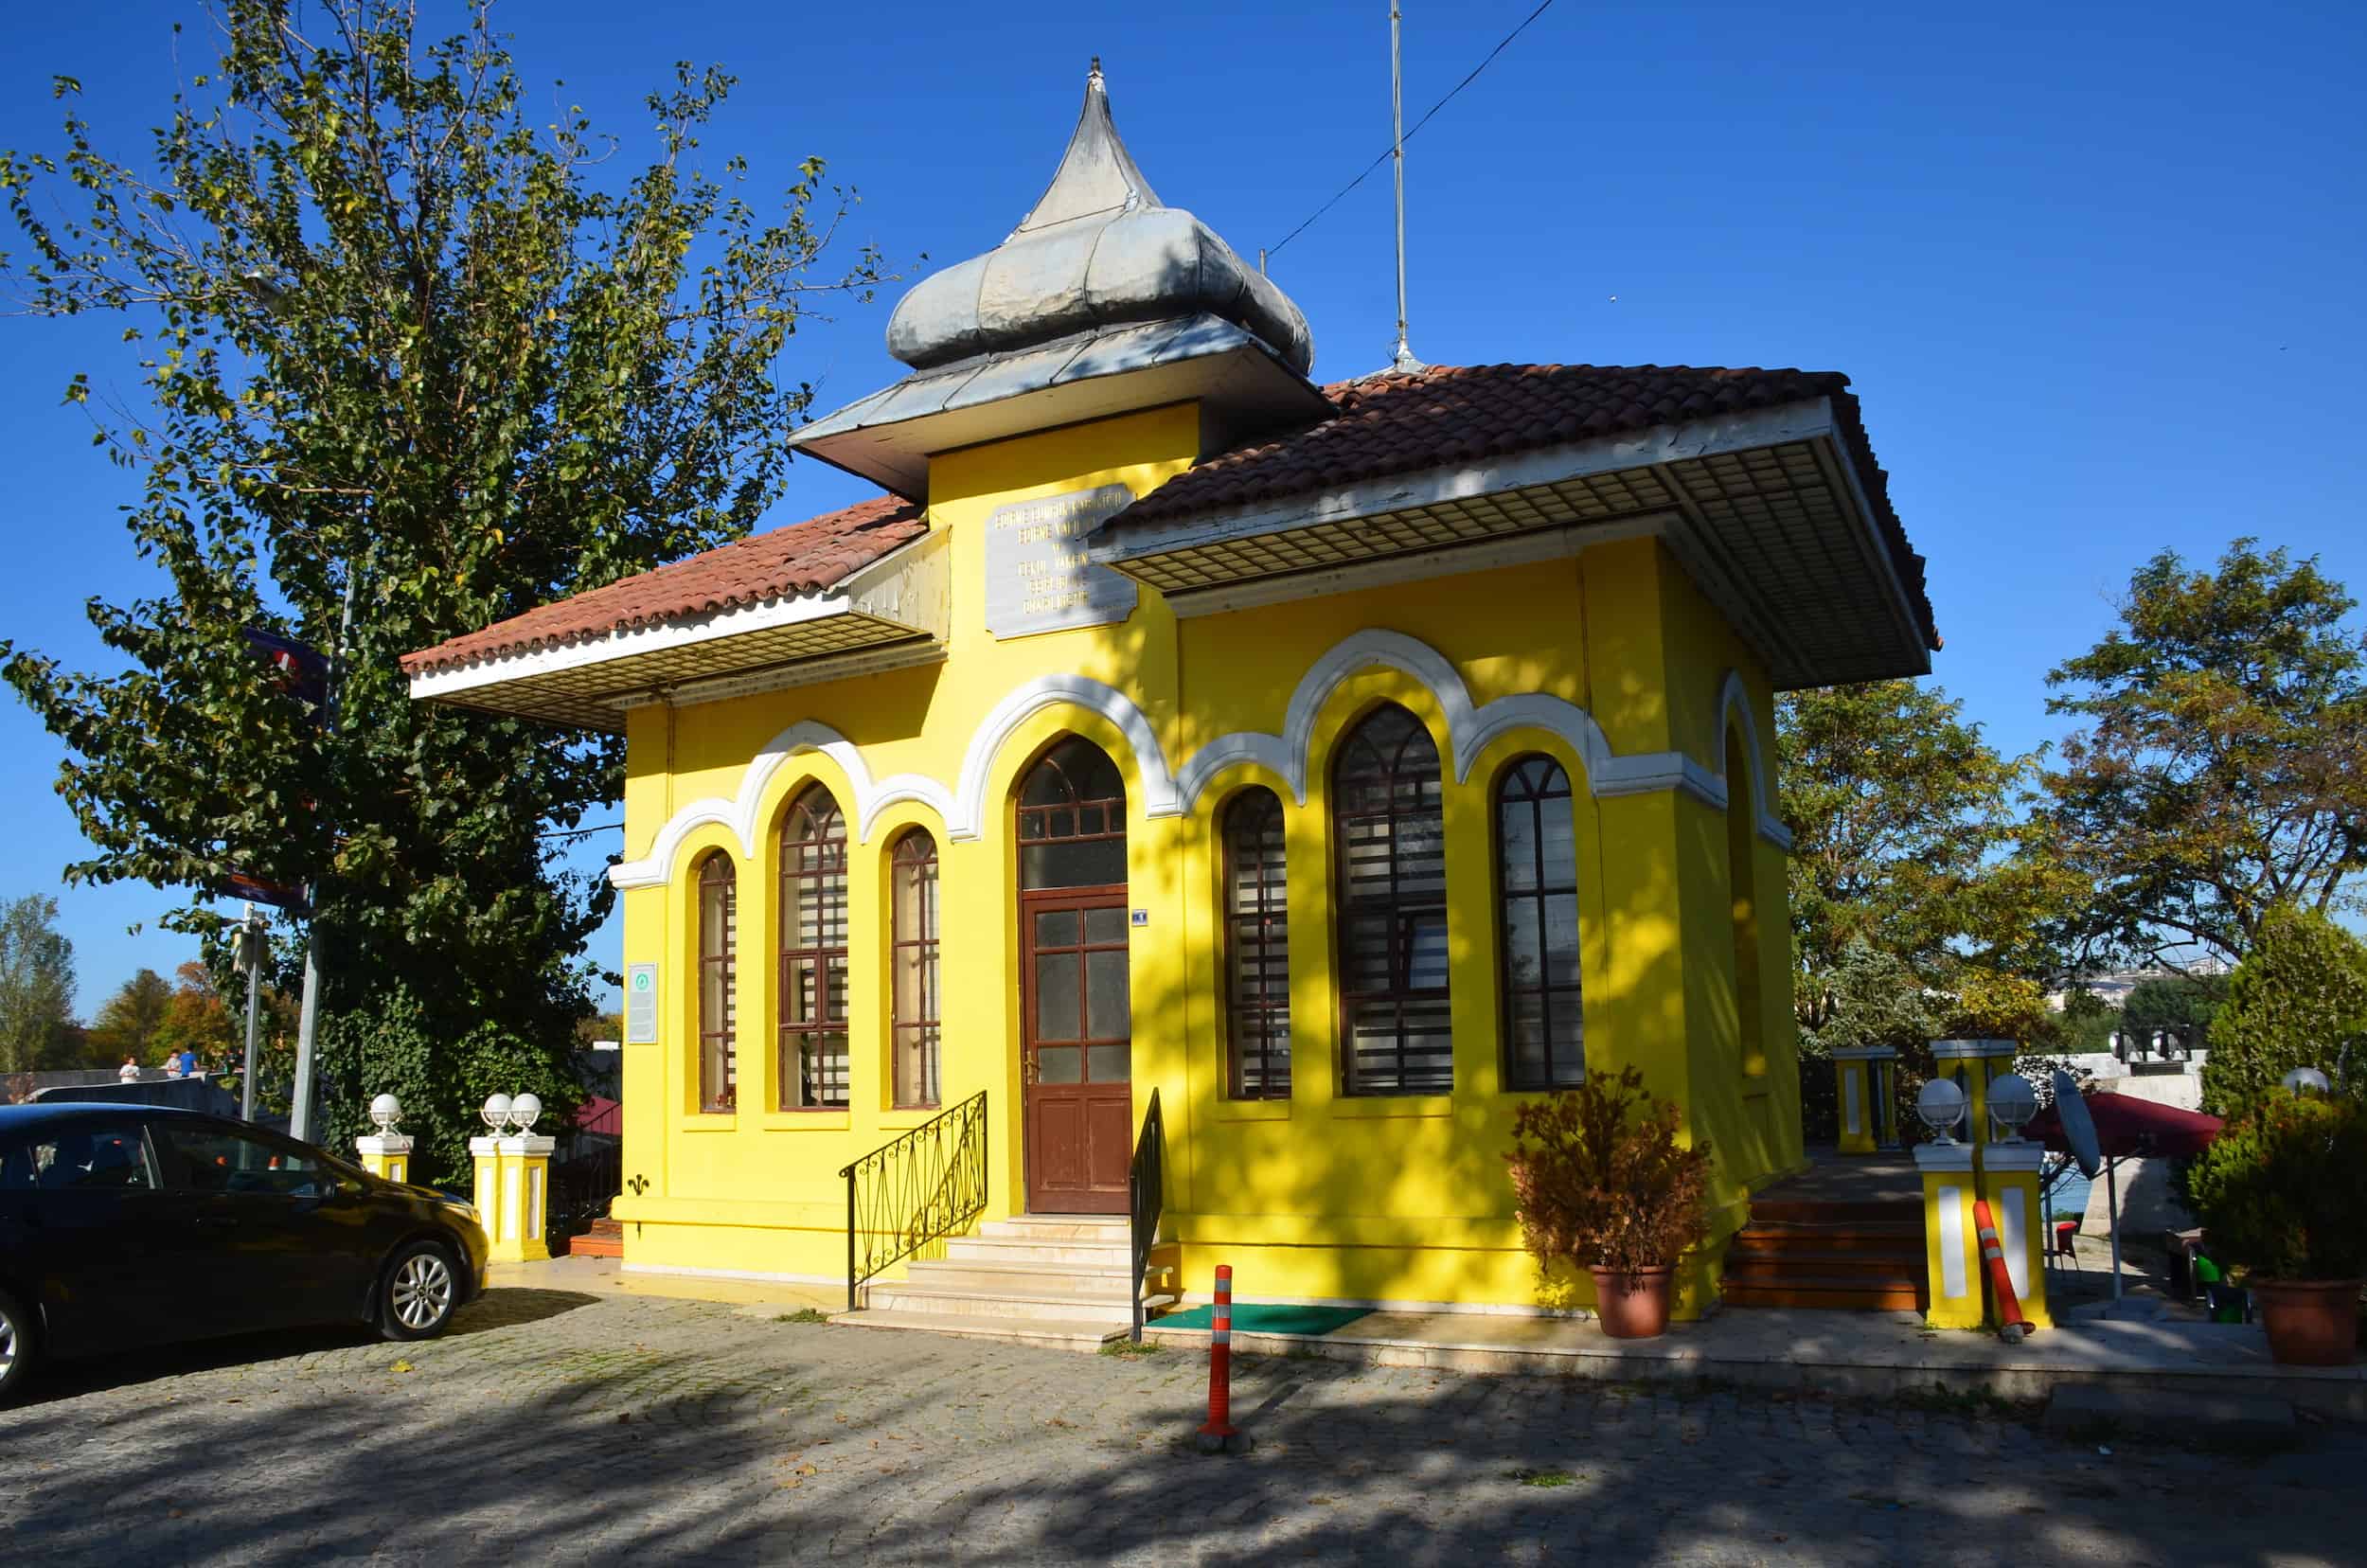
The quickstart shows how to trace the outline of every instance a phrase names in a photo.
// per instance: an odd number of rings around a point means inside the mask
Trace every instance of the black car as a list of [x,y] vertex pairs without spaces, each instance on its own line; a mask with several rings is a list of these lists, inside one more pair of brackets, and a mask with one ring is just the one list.
[[246,1124],[188,1111],[132,1104],[46,1103],[0,1107],[0,1399],[20,1386],[37,1360],[296,1325],[367,1323],[393,1340],[432,1338],[482,1287],[489,1245],[473,1208],[427,1189],[388,1182],[322,1149]]

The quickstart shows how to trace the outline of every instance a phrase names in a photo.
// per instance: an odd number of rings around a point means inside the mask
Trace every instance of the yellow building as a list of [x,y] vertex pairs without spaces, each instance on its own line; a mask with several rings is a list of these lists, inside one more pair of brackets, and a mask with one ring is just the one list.
[[[1771,703],[1778,689],[1925,672],[1933,633],[1921,580],[1843,376],[1786,370],[1521,365],[1397,370],[1320,387],[1298,309],[1188,213],[1161,204],[1117,137],[1097,70],[1059,174],[1002,245],[917,284],[896,310],[888,341],[913,375],[801,432],[801,450],[880,484],[881,497],[547,606],[407,659],[414,696],[623,735],[626,742],[624,1131],[626,1266],[828,1282],[857,1272],[919,1308],[909,1241],[952,1296],[1067,1256],[1016,1239],[1126,1238],[1072,1216],[1153,1213],[1193,1294],[1227,1261],[1252,1298],[1525,1310],[1589,1299],[1586,1284],[1547,1286],[1521,1249],[1503,1160],[1520,1098],[1632,1063],[1717,1150],[1716,1243],[1682,1273],[1681,1311],[1700,1309],[1752,1190],[1803,1165]],[[1077,1253],[1078,1278],[1006,1296],[1079,1315],[1100,1260]],[[1154,1103],[1164,1138],[1154,1184],[1136,1159]]]

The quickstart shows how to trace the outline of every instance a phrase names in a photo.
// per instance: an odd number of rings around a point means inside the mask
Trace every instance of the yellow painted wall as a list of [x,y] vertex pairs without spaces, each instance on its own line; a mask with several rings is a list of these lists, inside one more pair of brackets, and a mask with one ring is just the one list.
[[[990,758],[981,836],[958,843],[928,804],[894,804],[849,852],[852,1105],[845,1112],[774,1112],[771,1105],[777,873],[769,847],[752,861],[724,826],[697,828],[672,859],[668,884],[625,894],[626,962],[661,962],[661,1043],[626,1046],[625,1151],[628,1264],[838,1278],[845,1269],[845,1164],[927,1117],[888,1105],[885,856],[905,827],[926,827],[941,853],[944,1104],[988,1093],[991,1219],[1023,1207],[1015,855],[1008,803],[1024,766],[1063,732],[1079,732],[1108,750],[1128,780],[1130,903],[1147,915],[1131,949],[1135,1115],[1157,1089],[1168,1122],[1168,1231],[1183,1243],[1185,1288],[1203,1291],[1216,1262],[1233,1262],[1244,1295],[1527,1305],[1587,1299],[1540,1285],[1519,1243],[1504,1166],[1515,1099],[1500,1090],[1491,785],[1509,760],[1536,750],[1555,756],[1573,777],[1579,841],[1584,1012],[1590,1072],[1638,1064],[1655,1093],[1677,1097],[1720,1155],[1719,1233],[1733,1229],[1747,1188],[1800,1162],[1782,852],[1754,832],[1765,1070],[1746,1079],[1738,1049],[1726,817],[1689,794],[1664,789],[1596,798],[1578,750],[1543,729],[1500,735],[1456,777],[1450,718],[1439,695],[1406,669],[1360,668],[1328,693],[1312,726],[1304,804],[1281,776],[1249,762],[1218,774],[1180,815],[1150,816],[1147,777],[1234,732],[1283,733],[1288,704],[1308,668],[1351,635],[1379,629],[1413,637],[1450,661],[1473,705],[1541,692],[1592,712],[1615,755],[1682,749],[1710,776],[1727,762],[1718,696],[1731,669],[1744,681],[1762,757],[1771,767],[1772,717],[1765,674],[1667,555],[1648,539],[1608,543],[1569,560],[1454,576],[1180,621],[1148,588],[1123,624],[997,641],[984,629],[984,523],[998,506],[1116,482],[1143,494],[1197,456],[1198,413],[1184,405],[1023,437],[933,460],[931,526],[950,532],[953,594],[948,659],[936,666],[684,708],[634,710],[629,731],[627,858],[647,856],[666,820],[702,797],[734,798],[751,757],[792,722],[818,721],[860,747],[872,779],[916,774],[953,789],[982,720],[1012,692],[1045,675],[1086,675],[1121,692],[1147,719],[1162,757],[1137,757],[1115,723],[1072,704],[1046,706],[1020,722]],[[1380,701],[1400,702],[1430,726],[1444,763],[1456,1086],[1437,1096],[1346,1097],[1336,1087],[1327,782],[1332,746]],[[1256,782],[1283,798],[1290,865],[1293,1096],[1285,1102],[1225,1099],[1216,821],[1229,795]],[[694,878],[701,854],[721,846],[739,863],[739,1110],[702,1115],[696,1106]],[[826,757],[791,757],[765,784],[756,819],[767,841],[796,793],[817,779],[854,815],[852,784]],[[1680,1310],[1698,1310],[1713,1287],[1711,1256],[1689,1272]]]

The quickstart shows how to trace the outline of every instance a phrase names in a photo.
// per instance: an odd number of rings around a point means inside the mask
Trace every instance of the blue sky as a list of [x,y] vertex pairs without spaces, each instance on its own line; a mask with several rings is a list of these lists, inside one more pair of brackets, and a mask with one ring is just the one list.
[[[1933,673],[2006,748],[2025,749],[2058,732],[2043,712],[2043,671],[2099,636],[2133,564],[2165,545],[2204,560],[2245,532],[2321,557],[2331,573],[2367,593],[2367,442],[2357,435],[2356,369],[2367,357],[2367,140],[2356,97],[2367,65],[2367,9],[2355,4],[1941,6],[1558,3],[1411,144],[1408,165],[1413,346],[1425,360],[1803,365],[1850,373],[1911,537],[1927,557],[1945,648]],[[991,246],[1034,202],[1072,127],[1089,56],[1103,56],[1120,128],[1166,202],[1194,210],[1248,255],[1284,236],[1387,144],[1386,0],[1295,5],[908,5],[798,10],[742,3],[509,0],[499,9],[529,81],[565,80],[541,102],[580,102],[637,157],[650,147],[639,98],[681,59],[723,62],[742,82],[707,149],[741,152],[775,188],[812,152],[863,192],[850,233],[940,266]],[[87,420],[58,397],[73,371],[134,395],[138,378],[113,324],[0,319],[0,457],[9,478],[0,635],[90,668],[105,664],[80,604],[142,593],[150,582],[116,517],[133,484],[89,447]],[[84,109],[117,151],[137,152],[174,87],[176,19],[184,75],[207,64],[195,4],[117,0],[20,12],[0,67],[0,147],[56,149],[53,72],[81,79]],[[61,748],[12,698],[0,698],[0,809],[18,846],[0,894],[56,890],[90,1008],[141,963],[169,971],[188,944],[142,923],[176,901],[147,887],[58,889],[57,869],[85,848],[51,786]],[[1277,255],[1272,272],[1311,318],[1323,380],[1380,366],[1393,337],[1390,208],[1384,169]],[[1532,9],[1533,0],[1406,0],[1408,120],[1433,102]],[[891,381],[882,303],[802,332],[787,366],[832,406]],[[790,522],[863,493],[845,474],[805,464],[774,522]]]

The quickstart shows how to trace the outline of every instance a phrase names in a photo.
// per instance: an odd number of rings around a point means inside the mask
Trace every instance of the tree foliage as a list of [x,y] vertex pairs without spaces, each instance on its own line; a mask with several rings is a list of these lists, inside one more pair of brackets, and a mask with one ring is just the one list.
[[2200,1073],[2204,1109],[2225,1116],[2244,1113],[2279,1092],[2283,1076],[2295,1067],[2314,1067],[2333,1077],[2348,1058],[2353,1077],[2367,1071],[2367,945],[2316,910],[2287,905],[2268,912],[2251,952],[2228,978],[2225,1000],[2212,1019],[2209,1055]]
[[76,975],[71,941],[54,928],[59,907],[53,898],[30,893],[0,906],[0,1072],[22,1073],[71,1065],[67,1058],[79,1054],[73,1033],[73,1002]]
[[[26,245],[0,272],[33,312],[121,314],[151,407],[102,407],[82,376],[67,391],[93,410],[97,443],[145,481],[129,527],[169,583],[156,597],[88,606],[122,673],[83,673],[0,642],[5,677],[71,750],[58,786],[95,849],[68,876],[193,889],[196,901],[169,922],[222,940],[207,895],[232,871],[312,889],[330,1026],[321,1047],[338,1137],[359,1130],[397,1019],[415,1030],[419,1081],[402,1096],[446,1155],[472,1109],[472,1062],[563,1110],[574,1024],[591,1008],[582,944],[611,907],[608,887],[566,873],[548,838],[620,794],[617,743],[409,701],[398,655],[742,534],[774,498],[808,390],[777,375],[786,343],[823,290],[866,300],[881,271],[868,248],[835,276],[820,265],[845,202],[810,160],[769,214],[749,200],[739,159],[707,172],[697,149],[733,79],[685,65],[649,101],[656,155],[636,172],[604,166],[619,149],[577,111],[537,127],[509,53],[479,5],[459,36],[427,43],[392,0],[226,0],[220,66],[176,98],[146,162],[125,161],[69,112],[62,156],[0,155],[0,187]],[[335,712],[240,652],[243,629],[260,626],[342,656]]]
[[2293,1095],[2276,1090],[2251,1107],[2197,1159],[2190,1179],[2190,1190],[2214,1243],[2259,1275],[2281,1280],[2357,1280],[2367,1269],[2367,1100]]
[[240,1010],[236,1013],[216,988],[212,974],[204,963],[193,959],[177,967],[176,983],[154,1039],[160,1054],[169,1056],[185,1051],[193,1052],[202,1065],[221,1073],[242,1063],[243,1041],[242,992]]
[[1936,687],[1897,680],[1785,695],[1778,708],[1784,816],[1795,834],[1789,883],[1798,977],[1794,999],[1803,1030],[1822,1037],[1850,1004],[1843,986],[1876,978],[1862,962],[1847,976],[1852,951],[1861,947],[1889,956],[1925,983],[1950,988],[1967,959],[1983,954],[2024,957],[2049,889],[2042,876],[2001,867],[1998,857],[2014,836],[2014,802],[2033,760],[2002,757],[1962,715],[1962,704]]
[[153,970],[143,966],[101,1005],[88,1030],[88,1047],[95,1060],[110,1065],[127,1059],[144,1066],[161,1062],[163,1053],[158,1038],[173,1000],[173,987]]
[[2190,570],[2176,553],[2164,550],[2135,572],[2116,627],[2094,648],[2051,671],[2049,711],[2086,720],[2047,772],[2031,838],[2034,847],[2091,888],[2082,922],[2093,942],[2137,958],[2196,944],[2234,961],[2249,952],[2271,908],[2287,901],[2330,914],[2358,906],[2349,883],[2367,862],[2367,640],[2345,621],[2356,602],[2315,563],[2245,539],[2233,543],[2213,571]]

